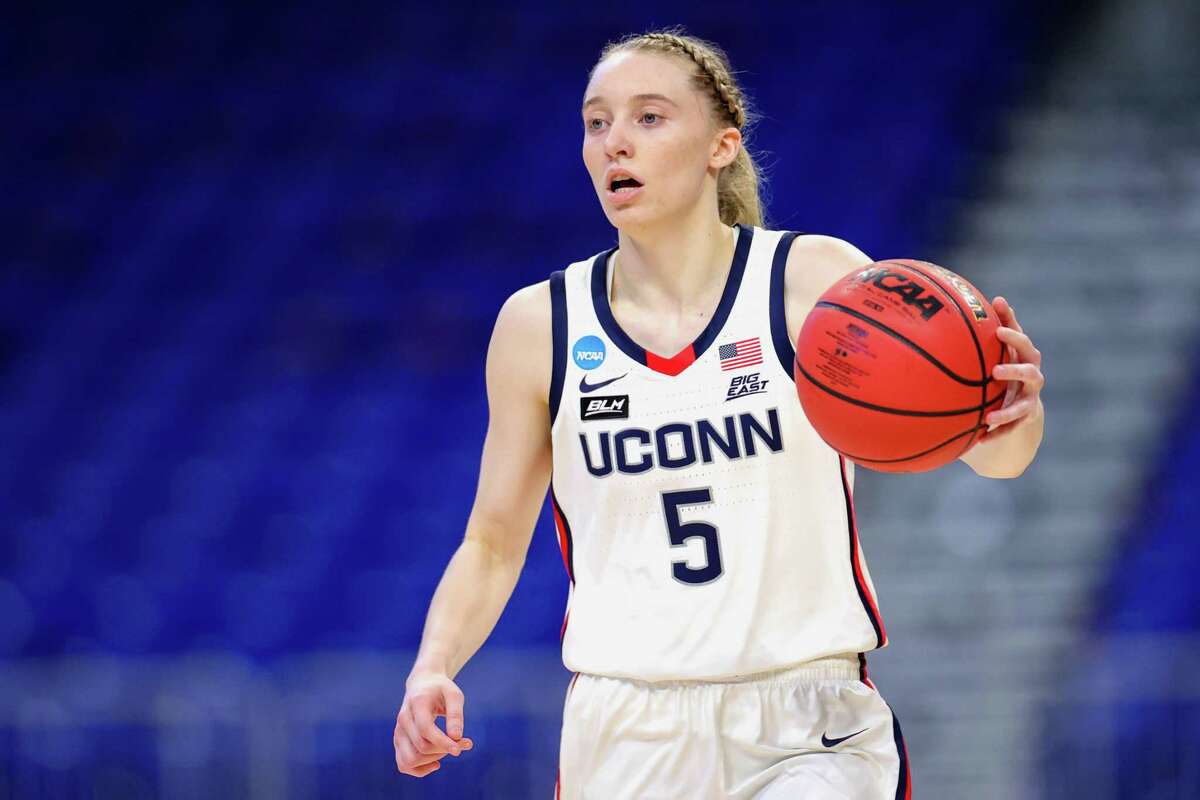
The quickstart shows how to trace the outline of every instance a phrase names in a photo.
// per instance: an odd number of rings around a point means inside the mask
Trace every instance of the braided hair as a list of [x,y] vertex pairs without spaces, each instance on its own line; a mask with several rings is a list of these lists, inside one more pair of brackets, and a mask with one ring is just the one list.
[[749,128],[753,121],[748,101],[734,76],[726,54],[718,45],[687,34],[681,26],[651,32],[628,35],[605,46],[596,65],[615,53],[630,50],[665,54],[685,59],[693,65],[692,82],[694,87],[709,99],[711,110],[718,124],[737,128],[743,134],[743,143],[733,161],[718,173],[718,207],[721,220],[728,225],[741,223],[758,226],[764,225],[760,188],[761,174],[747,148]]

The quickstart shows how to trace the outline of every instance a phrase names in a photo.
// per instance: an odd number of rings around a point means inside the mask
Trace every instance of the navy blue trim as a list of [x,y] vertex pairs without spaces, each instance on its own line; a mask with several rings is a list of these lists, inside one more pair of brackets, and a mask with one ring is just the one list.
[[911,778],[909,772],[909,768],[905,742],[897,716],[889,704],[888,706],[893,718],[893,736],[899,758],[899,771],[895,796],[895,800],[905,800],[909,793],[910,783]]
[[[697,360],[714,341],[724,325],[732,309],[742,281],[753,236],[753,227],[738,223],[739,234],[730,269],[720,301],[710,321],[691,346]],[[596,315],[605,333],[614,344],[636,362],[644,365],[648,363],[646,350],[631,339],[615,320],[608,300],[607,269],[609,257],[618,249],[614,247],[594,257],[592,266],[591,287],[592,300]],[[666,361],[677,354],[669,354],[661,357]]]
[[791,244],[799,234],[794,232],[785,232],[778,242],[772,263],[771,273],[769,311],[771,335],[777,357],[785,373],[794,378],[795,350],[787,329],[785,295],[785,276],[787,260]]
[[551,482],[550,489],[552,502],[562,523],[566,541],[566,551],[565,556],[567,564],[568,577],[573,584],[575,581],[574,575],[573,554],[573,537],[568,519],[561,505],[558,501],[554,489],[553,484]]
[[738,224],[739,235],[729,275],[719,304],[713,316],[704,330],[692,345],[695,358],[699,359],[704,352],[713,343],[723,327],[734,305],[744,274],[753,235],[753,228],[742,224]]
[[611,341],[615,344],[632,359],[643,365],[647,363],[645,350],[635,343],[616,322],[612,314],[607,295],[607,266],[610,256],[617,250],[615,246],[596,256],[592,263],[591,290],[593,306],[601,326]]
[[561,399],[566,369],[567,345],[567,308],[564,271],[560,270],[551,274],[549,280],[552,320],[552,372],[549,395],[549,408],[551,424],[555,421]]
[[877,642],[875,648],[882,647],[884,639],[882,627],[873,610],[865,588],[854,567],[857,560],[857,535],[856,522],[851,493],[848,483],[843,457],[838,455],[838,467],[843,490],[847,518],[850,555],[851,576],[865,613],[869,620],[875,632]]

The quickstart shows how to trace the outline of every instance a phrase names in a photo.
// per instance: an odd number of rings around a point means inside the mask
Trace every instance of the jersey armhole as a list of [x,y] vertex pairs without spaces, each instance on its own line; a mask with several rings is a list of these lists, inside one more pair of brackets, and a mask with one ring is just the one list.
[[552,317],[552,373],[548,400],[551,425],[554,423],[560,403],[565,375],[567,348],[567,310],[564,271],[560,270],[551,274],[549,282]]
[[792,242],[800,233],[788,231],[783,234],[777,244],[772,263],[770,285],[769,311],[771,335],[775,352],[781,366],[788,376],[793,376],[794,372],[795,350],[788,334],[786,315],[785,290],[785,276],[787,261]]

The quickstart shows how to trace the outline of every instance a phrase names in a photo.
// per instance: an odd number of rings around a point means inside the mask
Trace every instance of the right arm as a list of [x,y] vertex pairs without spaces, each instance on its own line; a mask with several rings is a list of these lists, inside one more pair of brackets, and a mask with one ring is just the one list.
[[[463,695],[452,679],[491,633],[517,582],[551,477],[551,445],[548,401],[552,355],[550,294],[547,281],[518,291],[507,300],[498,316],[487,354],[486,375],[489,416],[476,495],[463,540],[448,565],[431,602],[418,655],[406,683],[406,695],[398,715],[393,739],[398,770],[420,778],[438,769],[441,757],[471,748],[471,740],[463,737]],[[435,724],[435,716],[446,716],[445,733]]]

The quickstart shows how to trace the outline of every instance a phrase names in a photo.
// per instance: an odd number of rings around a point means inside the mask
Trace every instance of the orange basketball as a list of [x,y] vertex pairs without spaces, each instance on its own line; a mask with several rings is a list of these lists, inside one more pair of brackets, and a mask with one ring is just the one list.
[[878,262],[842,279],[822,295],[804,323],[796,344],[795,380],[801,404],[814,429],[832,447],[856,463],[872,469],[891,472],[916,472],[936,469],[966,452],[985,428],[984,416],[1002,404],[1007,382],[992,379],[992,369],[1004,360],[1005,348],[996,335],[999,319],[984,295],[962,277],[942,267],[925,262],[904,259]]

